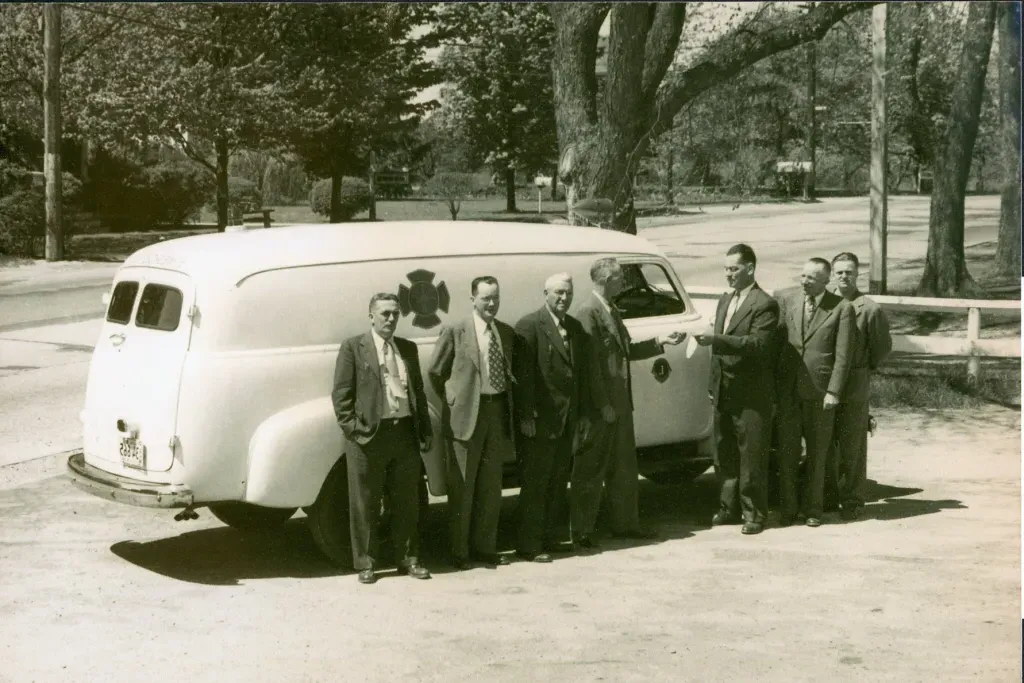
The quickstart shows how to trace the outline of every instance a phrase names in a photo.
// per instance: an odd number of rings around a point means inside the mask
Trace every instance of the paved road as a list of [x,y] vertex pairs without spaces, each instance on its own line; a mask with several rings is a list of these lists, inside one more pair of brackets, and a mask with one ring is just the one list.
[[[879,415],[880,431],[872,440],[870,502],[861,521],[847,525],[830,520],[820,529],[771,527],[758,537],[743,537],[736,527],[708,528],[716,490],[710,474],[691,486],[659,487],[641,481],[641,513],[662,533],[662,542],[633,546],[609,541],[601,555],[565,557],[550,565],[521,564],[446,574],[442,562],[445,504],[434,503],[427,519],[424,557],[436,575],[425,583],[391,575],[372,586],[360,586],[352,575],[340,575],[315,554],[303,519],[292,520],[277,534],[245,537],[216,523],[204,510],[198,522],[172,522],[172,512],[127,507],[78,492],[64,478],[2,483],[5,471],[0,470],[0,682],[78,683],[177,680],[201,682],[470,681],[758,681],[788,683],[795,681],[1019,681],[1020,647],[1020,413],[997,410]],[[508,491],[499,538],[502,549],[509,548],[515,497]]]
[[[77,415],[83,403],[90,348],[97,340],[103,308],[100,297],[109,285],[118,264],[68,263],[0,269],[0,415],[0,465],[75,447],[82,435]],[[791,285],[808,256],[830,257],[841,250],[852,250],[866,258],[868,204],[865,198],[840,198],[813,204],[774,205],[712,206],[687,216],[656,219],[640,234],[665,249],[685,284],[723,285],[721,266],[724,251],[735,242],[748,241],[759,253],[758,277],[763,286],[773,289]],[[898,279],[901,265],[924,256],[927,233],[928,198],[894,197],[890,203],[890,282]],[[998,197],[968,197],[966,219],[968,244],[995,240],[998,221]],[[701,311],[711,310],[713,302],[699,302]]]

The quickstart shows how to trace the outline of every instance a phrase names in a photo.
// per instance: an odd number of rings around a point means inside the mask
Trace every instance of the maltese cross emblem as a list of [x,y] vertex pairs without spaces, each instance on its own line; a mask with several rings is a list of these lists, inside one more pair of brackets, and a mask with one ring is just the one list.
[[429,329],[439,325],[441,321],[437,314],[438,309],[447,314],[449,308],[450,296],[444,281],[435,286],[433,282],[435,274],[427,270],[419,269],[407,274],[410,285],[400,285],[398,294],[402,316],[407,316],[410,312],[414,314],[412,326],[424,329]]

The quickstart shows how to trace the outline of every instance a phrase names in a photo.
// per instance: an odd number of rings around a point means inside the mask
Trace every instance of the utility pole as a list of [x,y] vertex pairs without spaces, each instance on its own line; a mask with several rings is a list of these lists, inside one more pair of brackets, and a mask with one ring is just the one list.
[[[817,134],[816,115],[816,51],[817,43],[813,41],[807,44],[807,110],[808,126],[806,142],[806,156],[811,165],[805,176],[803,192],[803,199],[808,200],[814,199],[815,191],[816,143]],[[809,7],[814,7],[812,2]]]
[[871,132],[870,199],[870,259],[869,294],[884,294],[887,288],[886,273],[887,247],[887,151],[886,98],[887,4],[881,3],[874,6],[872,12],[872,109]]
[[62,127],[60,103],[61,6],[56,3],[46,3],[43,8],[44,58],[43,92],[44,106],[44,163],[46,234],[45,241],[45,257],[47,261],[63,260],[64,254],[62,203],[61,162],[60,150],[62,135]]

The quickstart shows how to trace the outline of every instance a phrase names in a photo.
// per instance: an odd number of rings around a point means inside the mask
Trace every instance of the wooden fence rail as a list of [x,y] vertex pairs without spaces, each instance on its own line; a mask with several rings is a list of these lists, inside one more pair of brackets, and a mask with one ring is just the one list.
[[[976,382],[980,377],[982,357],[1021,358],[1021,337],[990,339],[981,339],[981,315],[1021,318],[1021,302],[1017,300],[977,300],[877,295],[871,295],[871,299],[888,311],[911,311],[945,313],[967,313],[966,336],[939,336],[893,335],[893,351],[897,353],[929,355],[967,357],[968,378]],[[725,290],[721,287],[691,286],[686,290],[690,297],[697,300],[718,299]]]

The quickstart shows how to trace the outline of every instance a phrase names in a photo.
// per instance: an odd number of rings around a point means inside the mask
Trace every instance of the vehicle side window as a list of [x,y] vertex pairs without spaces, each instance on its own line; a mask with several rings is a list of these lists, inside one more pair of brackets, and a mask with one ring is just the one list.
[[641,263],[639,264],[623,264],[624,283],[622,292],[615,299],[616,306],[620,309],[622,318],[626,320],[631,319],[683,314],[686,306],[664,267],[655,263]]
[[168,331],[173,331],[177,329],[180,320],[183,301],[182,293],[177,289],[161,285],[147,284],[144,289],[136,317],[135,324],[139,327]]
[[115,287],[109,303],[106,320],[115,323],[125,325],[130,322],[132,310],[139,287],[138,283],[133,281],[121,281]]

